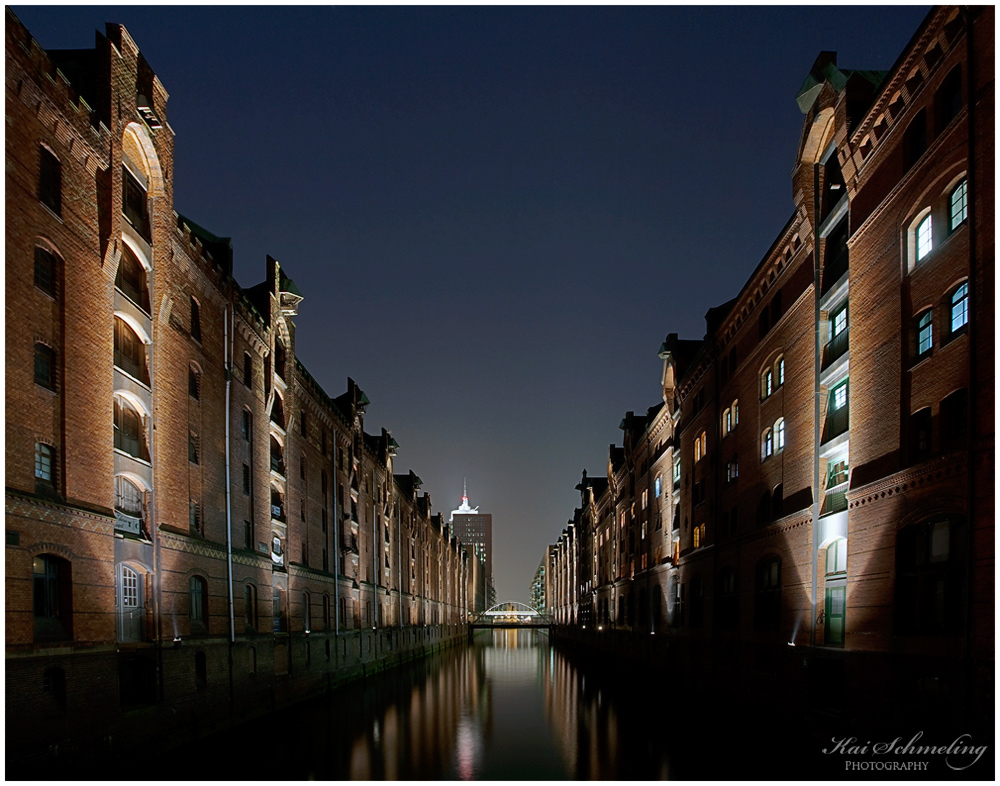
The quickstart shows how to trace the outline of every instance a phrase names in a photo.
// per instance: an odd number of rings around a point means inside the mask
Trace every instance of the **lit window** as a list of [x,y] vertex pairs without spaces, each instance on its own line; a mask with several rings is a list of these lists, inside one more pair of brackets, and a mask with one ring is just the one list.
[[724,436],[728,434],[731,429],[731,411],[728,407],[725,411],[724,409],[722,424],[722,435]]
[[54,452],[52,447],[44,443],[35,443],[35,476],[36,480],[49,484],[53,484],[53,468]]
[[189,618],[192,623],[204,625],[207,619],[207,596],[205,579],[199,576],[192,576],[189,581]]
[[780,387],[784,382],[784,374],[785,364],[783,356],[777,360],[776,366],[777,386]]
[[738,411],[738,400],[734,400],[731,407],[732,415],[732,424],[734,428],[739,422]]
[[662,479],[659,475],[655,478],[654,487],[654,494],[656,498],[660,497],[662,490]]
[[846,383],[834,389],[831,397],[833,409],[837,410],[841,409],[847,405],[847,387]]
[[951,193],[949,200],[949,228],[952,232],[965,221],[967,217],[967,182],[964,178],[956,186]]
[[761,391],[762,389],[762,398],[766,398],[771,395],[773,388],[773,372],[771,369],[767,369],[762,376]]
[[765,460],[773,454],[773,431],[769,428],[764,433],[762,437],[762,460]]
[[918,261],[922,260],[932,249],[932,218],[929,213],[918,225],[916,231],[916,257]]
[[838,311],[832,316],[831,323],[831,331],[832,337],[838,336],[846,330],[848,325],[848,309],[846,305]]
[[952,294],[950,300],[950,325],[952,333],[956,333],[968,324],[968,311],[969,307],[968,298],[968,287],[967,283],[962,283]]
[[918,356],[922,356],[930,352],[933,345],[932,310],[928,310],[918,317],[917,324],[917,352]]
[[783,449],[785,445],[785,423],[783,418],[780,418],[775,424],[774,429],[775,449],[779,451]]

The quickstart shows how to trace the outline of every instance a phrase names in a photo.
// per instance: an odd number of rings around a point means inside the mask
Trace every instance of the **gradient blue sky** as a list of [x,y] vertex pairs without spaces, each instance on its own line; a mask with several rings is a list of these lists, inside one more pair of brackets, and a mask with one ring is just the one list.
[[236,279],[247,288],[263,279],[265,254],[276,257],[306,296],[297,319],[297,354],[332,397],[343,392],[351,375],[369,395],[367,431],[387,427],[401,445],[396,472],[416,471],[438,512],[458,507],[465,477],[472,504],[494,515],[494,570],[499,600],[524,600],[539,560],[573,515],[581,470],[601,475],[626,410],[643,411],[659,401],[659,345],[667,333],[703,337],[705,311],[735,296],[792,212],[790,176],[803,120],[794,99],[820,49],[835,50],[844,68],[889,69],[924,18],[927,6],[529,7],[14,6],[14,11],[45,49],[89,48],[106,21],[124,24],[171,95],[166,118],[176,134],[175,209],[218,235],[233,237]]

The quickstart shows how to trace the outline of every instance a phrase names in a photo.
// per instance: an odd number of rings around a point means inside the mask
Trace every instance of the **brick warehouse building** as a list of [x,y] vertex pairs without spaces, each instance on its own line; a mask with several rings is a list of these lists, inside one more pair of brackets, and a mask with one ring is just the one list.
[[581,506],[544,559],[551,611],[593,646],[652,657],[668,675],[684,675],[677,689],[713,686],[723,695],[773,702],[782,696],[814,716],[857,717],[874,710],[909,718],[992,717],[994,669],[994,8],[933,8],[889,72],[843,70],[832,52],[820,53],[796,99],[805,118],[792,179],[794,213],[734,299],[708,312],[706,338],[688,342],[671,333],[663,344],[662,402],[642,416],[626,414],[622,447],[611,446],[606,476],[581,480]]
[[366,394],[349,378],[346,394],[331,399],[296,358],[294,318],[303,296],[276,261],[268,257],[263,283],[243,290],[232,277],[232,245],[173,211],[173,133],[166,121],[167,93],[123,27],[110,24],[91,50],[44,52],[8,8],[6,50],[6,660],[8,764],[79,747],[121,751],[155,738],[162,747],[319,690],[336,678],[390,653],[432,645],[456,635],[468,612],[469,559],[413,473],[397,473],[393,436],[365,432]]

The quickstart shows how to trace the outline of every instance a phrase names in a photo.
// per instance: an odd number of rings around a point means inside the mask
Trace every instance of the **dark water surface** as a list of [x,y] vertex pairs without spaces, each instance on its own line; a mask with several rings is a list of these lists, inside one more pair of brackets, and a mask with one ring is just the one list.
[[314,780],[471,780],[658,779],[671,776],[666,744],[651,743],[647,712],[638,717],[629,708],[629,697],[597,685],[550,644],[545,631],[479,631],[470,646],[447,650],[424,661],[376,676],[206,739],[195,770],[182,754],[159,767],[156,777],[165,779]]

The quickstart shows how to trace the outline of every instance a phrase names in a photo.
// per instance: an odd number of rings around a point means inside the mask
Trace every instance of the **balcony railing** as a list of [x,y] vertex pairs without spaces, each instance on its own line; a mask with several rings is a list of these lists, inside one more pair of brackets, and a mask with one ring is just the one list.
[[847,431],[849,424],[849,406],[846,405],[838,409],[832,410],[828,412],[821,442],[824,443],[834,438]]
[[849,330],[843,330],[831,339],[826,345],[823,352],[822,366],[822,370],[827,369],[836,360],[845,354],[849,345]]
[[849,253],[846,248],[834,258],[827,261],[823,269],[823,278],[822,293],[824,294],[830,290],[848,271],[849,267]]

